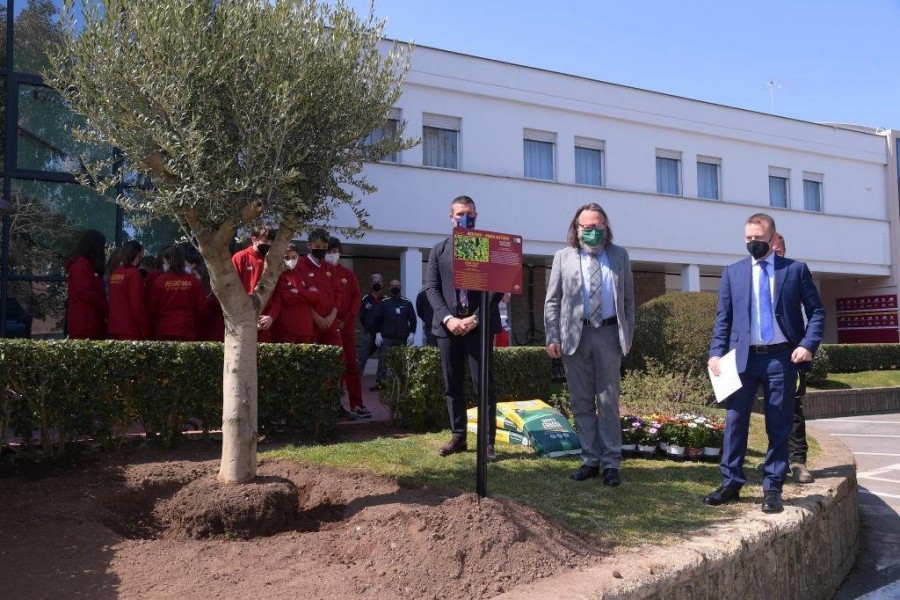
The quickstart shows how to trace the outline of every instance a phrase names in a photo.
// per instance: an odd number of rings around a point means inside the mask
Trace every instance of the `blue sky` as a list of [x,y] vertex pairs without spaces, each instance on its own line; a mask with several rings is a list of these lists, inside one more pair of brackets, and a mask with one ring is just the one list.
[[[375,0],[375,15],[387,19],[386,36],[423,45],[763,112],[772,112],[767,82],[775,79],[775,114],[817,122],[841,122],[900,129],[900,0],[755,0],[744,2],[725,0],[616,0],[456,0],[447,3],[428,0]],[[370,0],[347,0],[357,12],[368,13]]]

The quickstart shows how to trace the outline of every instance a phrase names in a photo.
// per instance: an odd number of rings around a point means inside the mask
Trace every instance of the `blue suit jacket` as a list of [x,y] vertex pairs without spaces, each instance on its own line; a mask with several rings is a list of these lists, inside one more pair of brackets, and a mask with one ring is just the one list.
[[[802,346],[812,353],[816,352],[822,340],[824,330],[825,310],[806,264],[775,256],[774,309],[776,320],[787,340],[794,346]],[[752,300],[751,292],[752,282],[752,259],[748,257],[726,267],[722,276],[718,300],[718,310],[709,353],[710,357],[720,357],[732,349],[736,349],[737,370],[742,373],[746,368],[751,337],[750,332]],[[805,327],[801,307],[805,311],[807,322]]]

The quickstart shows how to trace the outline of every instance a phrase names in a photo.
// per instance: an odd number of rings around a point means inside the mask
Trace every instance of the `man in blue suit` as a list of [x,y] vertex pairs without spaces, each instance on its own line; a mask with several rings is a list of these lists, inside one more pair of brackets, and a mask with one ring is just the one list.
[[769,443],[764,463],[763,512],[781,512],[783,508],[781,493],[788,467],[788,443],[794,415],[794,395],[798,368],[808,369],[823,336],[825,311],[807,265],[774,255],[770,245],[776,232],[774,220],[768,215],[760,213],[749,217],[744,227],[747,249],[751,256],[726,267],[721,278],[717,315],[710,347],[708,364],[715,377],[720,373],[719,358],[732,349],[736,351],[736,362],[742,385],[728,400],[725,441],[720,469],[723,475],[723,484],[703,499],[706,504],[719,505],[739,498],[739,492],[746,480],[742,466],[747,447],[750,414],[756,390],[762,384],[765,401],[765,420]]

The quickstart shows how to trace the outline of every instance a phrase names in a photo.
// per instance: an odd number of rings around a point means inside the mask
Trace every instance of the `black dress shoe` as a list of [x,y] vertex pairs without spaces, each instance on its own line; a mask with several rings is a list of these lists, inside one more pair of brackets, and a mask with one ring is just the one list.
[[440,456],[445,457],[451,454],[466,451],[466,435],[454,434],[450,441],[439,449]]
[[603,471],[603,484],[607,486],[616,487],[620,485],[621,481],[619,475],[619,470],[612,468],[605,468]]
[[597,466],[582,465],[576,472],[571,475],[571,479],[577,481],[582,481],[599,475],[600,471],[599,467]]
[[764,498],[761,506],[764,513],[779,513],[783,511],[782,492],[775,490],[765,491]]
[[721,486],[705,497],[703,501],[706,505],[716,506],[724,504],[734,500],[738,500],[740,488],[738,487],[731,487]]

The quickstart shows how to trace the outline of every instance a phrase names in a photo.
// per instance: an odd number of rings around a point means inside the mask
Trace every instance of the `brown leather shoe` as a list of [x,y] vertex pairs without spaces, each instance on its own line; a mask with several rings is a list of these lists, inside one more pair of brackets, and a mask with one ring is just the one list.
[[451,454],[465,451],[467,449],[466,444],[466,435],[454,434],[450,441],[439,449],[440,456],[445,457]]
[[486,457],[487,461],[492,462],[497,461],[497,456],[495,452],[493,444],[488,444],[486,448]]
[[804,463],[791,463],[790,468],[791,474],[795,481],[802,484],[814,483],[814,478]]

